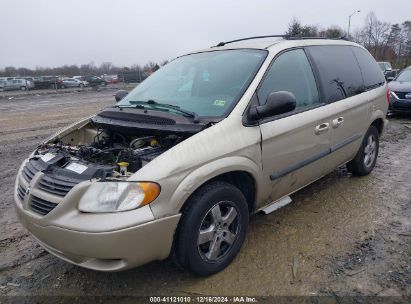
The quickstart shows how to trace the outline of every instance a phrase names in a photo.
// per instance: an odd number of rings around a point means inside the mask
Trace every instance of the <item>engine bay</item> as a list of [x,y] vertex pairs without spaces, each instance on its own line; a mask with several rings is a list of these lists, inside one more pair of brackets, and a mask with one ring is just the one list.
[[30,160],[33,166],[46,173],[84,180],[95,178],[103,180],[110,178],[127,178],[151,161],[186,138],[190,135],[174,132],[164,132],[145,130],[139,130],[123,128],[119,129],[108,126],[100,127],[88,122],[88,124],[72,131],[60,137],[59,136],[41,145],[36,149],[34,158]]

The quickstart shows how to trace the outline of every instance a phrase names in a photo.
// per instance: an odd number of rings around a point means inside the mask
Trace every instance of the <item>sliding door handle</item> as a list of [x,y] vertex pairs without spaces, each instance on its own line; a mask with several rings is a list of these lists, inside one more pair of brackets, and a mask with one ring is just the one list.
[[322,134],[323,133],[328,131],[329,129],[329,123],[323,123],[315,127],[315,134],[318,135]]
[[332,121],[332,124],[333,128],[337,128],[341,125],[343,124],[344,120],[344,118],[343,117],[339,117],[337,118]]

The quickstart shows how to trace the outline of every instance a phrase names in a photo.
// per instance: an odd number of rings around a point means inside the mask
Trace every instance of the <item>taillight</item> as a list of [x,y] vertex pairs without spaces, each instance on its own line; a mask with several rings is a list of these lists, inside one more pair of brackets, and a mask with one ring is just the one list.
[[387,88],[386,97],[387,95],[387,103],[390,104],[390,101],[391,93],[390,89]]

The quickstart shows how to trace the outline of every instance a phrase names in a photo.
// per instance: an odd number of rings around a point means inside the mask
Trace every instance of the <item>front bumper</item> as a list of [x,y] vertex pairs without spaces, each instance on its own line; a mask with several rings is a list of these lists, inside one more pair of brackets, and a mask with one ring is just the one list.
[[76,231],[55,226],[43,226],[33,223],[24,211],[16,207],[17,212],[22,223],[32,234],[37,240],[42,247],[52,254],[66,261],[76,265],[95,270],[104,271],[119,271],[142,265],[155,260],[161,260],[167,258],[170,252],[173,240],[174,232],[180,218],[180,214],[152,221],[132,227],[119,230],[93,233],[89,232]]
[[411,100],[397,99],[393,99],[392,97],[389,107],[389,112],[398,113],[411,113]]
[[[114,213],[82,213],[77,208],[78,202],[90,184],[90,181],[79,183],[64,196],[58,196],[41,188],[41,183],[44,173],[38,172],[29,180],[21,173],[27,162],[25,162],[20,169],[16,181],[14,194],[15,208],[21,222],[45,249],[54,255],[66,261],[86,268],[103,271],[118,271],[138,266],[156,260],[161,260],[167,258],[171,249],[175,230],[182,214],[170,215],[156,220],[149,205],[134,210]],[[44,209],[34,208],[36,201],[41,208],[53,205],[52,209],[45,212],[38,212]]]

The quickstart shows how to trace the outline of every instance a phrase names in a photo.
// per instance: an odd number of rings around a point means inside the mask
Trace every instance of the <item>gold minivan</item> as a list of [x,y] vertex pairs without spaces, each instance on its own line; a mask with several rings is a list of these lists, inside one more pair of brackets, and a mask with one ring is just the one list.
[[178,57],[153,74],[113,106],[107,108],[62,130],[41,144],[23,163],[17,175],[14,198],[16,210],[22,223],[45,249],[61,259],[86,268],[104,271],[119,271],[173,255],[178,263],[193,273],[200,275],[209,275],[222,270],[234,259],[244,241],[250,215],[259,211],[271,212],[291,201],[288,196],[344,164],[353,175],[368,175],[373,169],[377,159],[380,138],[385,126],[389,97],[384,76],[374,59],[362,46],[344,40],[312,39],[273,36],[248,38],[219,44],[215,47]]

